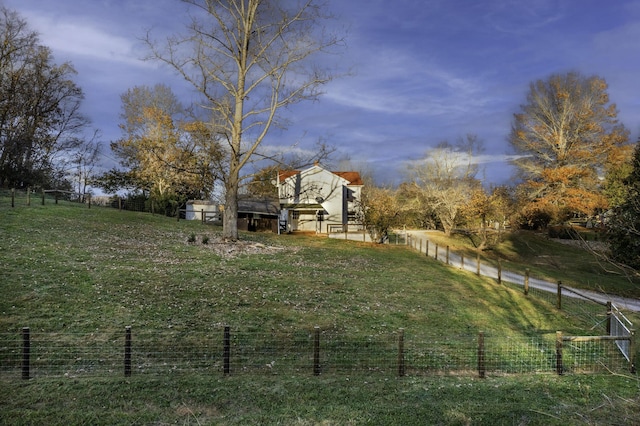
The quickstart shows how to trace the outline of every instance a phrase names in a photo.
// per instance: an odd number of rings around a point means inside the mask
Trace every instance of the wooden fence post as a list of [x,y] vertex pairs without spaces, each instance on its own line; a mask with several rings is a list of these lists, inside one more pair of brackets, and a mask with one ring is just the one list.
[[497,280],[498,284],[501,284],[502,280],[502,266],[501,261],[502,260],[498,259],[498,273]]
[[450,247],[448,244],[446,247],[446,265],[449,265],[450,261]]
[[461,253],[461,265],[460,267],[463,271],[464,269],[464,255],[465,254]]
[[88,196],[87,197],[88,209],[92,208],[91,207],[91,203],[92,201],[91,197],[91,193],[90,193],[86,195]]
[[476,275],[479,276],[480,276],[481,263],[480,262],[480,254],[478,253],[477,252],[476,261],[477,266],[476,271]]
[[12,188],[11,191],[11,207],[14,208],[15,208],[15,188]]
[[429,255],[429,241],[428,238],[426,241],[425,254],[427,258]]
[[44,207],[45,203],[45,193],[44,189],[42,189],[41,194],[41,199],[42,197],[41,203]]
[[422,239],[418,240],[420,241],[419,244],[419,253],[423,252],[422,251]]
[[562,361],[563,353],[563,337],[561,331],[557,331],[556,334],[556,372],[559,376],[563,374],[563,359]]
[[635,329],[631,329],[630,332],[629,348],[630,368],[630,372],[634,374],[636,373],[636,360],[638,349],[636,340],[635,335]]
[[562,282],[559,280],[557,284],[557,309],[560,310],[562,309]]
[[131,377],[131,351],[132,345],[131,326],[125,326],[125,341],[124,364],[124,373],[125,377]]
[[438,260],[438,245],[436,242],[435,249],[435,260]]
[[22,379],[28,380],[30,377],[30,327],[23,327],[22,332],[23,343],[22,352]]
[[525,272],[524,285],[524,295],[527,296],[528,296],[529,290],[529,282],[530,272],[529,268],[526,268]]
[[478,370],[479,378],[485,378],[486,369],[485,360],[484,334],[484,332],[480,331],[478,337]]
[[405,377],[405,370],[404,347],[404,328],[399,329],[398,346],[398,377]]
[[230,326],[224,326],[223,345],[223,375],[230,375]]
[[320,327],[315,325],[314,330],[314,346],[313,350],[314,354],[313,357],[314,359],[313,364],[313,372],[314,376],[319,376],[321,371],[320,364]]

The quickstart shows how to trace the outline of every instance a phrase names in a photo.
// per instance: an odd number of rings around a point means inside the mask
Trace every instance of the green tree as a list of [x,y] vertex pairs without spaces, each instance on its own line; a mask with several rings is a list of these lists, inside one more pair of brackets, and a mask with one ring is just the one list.
[[527,98],[527,103],[521,106],[521,111],[515,115],[509,141],[520,157],[515,163],[523,181],[519,192],[524,197],[522,210],[530,217],[547,216],[553,221],[562,221],[575,213],[589,216],[600,210],[607,208],[607,200],[603,193],[600,177],[612,152],[628,140],[628,132],[617,120],[616,104],[610,104],[605,80],[597,76],[585,77],[577,72],[552,75],[546,80],[539,80],[531,84]]
[[625,191],[624,200],[610,212],[607,225],[607,233],[612,259],[616,262],[626,265],[640,272],[640,140],[636,145],[631,163],[632,169],[624,181],[624,185]]
[[604,193],[608,200],[610,208],[618,206],[625,201],[627,193],[627,186],[626,181],[633,170],[633,161],[634,145],[624,145],[613,151],[607,164],[605,175],[605,180]]
[[213,113],[214,120],[209,123],[213,133],[222,135],[227,155],[219,170],[225,191],[225,207],[223,221],[223,237],[228,240],[238,239],[237,214],[239,188],[246,175],[243,171],[258,152],[261,144],[272,127],[286,124],[279,113],[281,109],[303,100],[316,99],[320,93],[319,87],[330,80],[330,75],[315,61],[316,56],[341,42],[334,36],[327,33],[321,24],[327,18],[325,5],[313,0],[288,2],[257,0],[182,0],[194,9],[193,20],[184,37],[169,37],[164,44],[159,44],[148,35],[146,40],[151,53],[150,57],[167,64],[194,86],[203,98],[203,106]]

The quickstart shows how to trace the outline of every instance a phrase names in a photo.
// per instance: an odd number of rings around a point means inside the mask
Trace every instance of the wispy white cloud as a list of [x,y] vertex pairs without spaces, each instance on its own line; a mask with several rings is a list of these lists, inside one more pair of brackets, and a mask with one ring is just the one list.
[[81,57],[85,60],[97,60],[136,66],[148,66],[142,61],[136,47],[136,39],[106,32],[101,27],[88,22],[79,22],[72,17],[60,19],[55,19],[51,16],[41,15],[31,10],[27,17],[29,24],[39,32],[43,43],[51,48],[59,56],[74,58]]
[[426,63],[415,58],[415,56],[401,51],[379,51],[358,65],[358,72],[354,78],[348,78],[332,84],[325,95],[329,100],[345,106],[375,112],[394,114],[422,115],[432,116],[461,113],[470,108],[482,106],[484,102],[482,95],[483,88],[479,80],[473,76],[459,75],[440,66],[434,58]]
[[510,34],[519,35],[523,35],[540,30],[549,25],[562,19],[565,15],[565,7],[562,2],[555,0],[539,0],[531,1],[509,0],[497,0],[486,2],[487,11],[484,17],[485,21],[497,31]]

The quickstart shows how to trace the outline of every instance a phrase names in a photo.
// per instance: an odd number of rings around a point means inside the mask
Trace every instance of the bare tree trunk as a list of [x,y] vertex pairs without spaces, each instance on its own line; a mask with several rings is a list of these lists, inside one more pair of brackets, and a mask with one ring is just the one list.
[[238,241],[238,225],[237,227],[238,219],[238,190],[237,192],[238,184],[234,185],[227,185],[225,199],[225,206],[223,214],[223,239],[227,241]]
[[235,162],[233,158],[230,165],[230,171],[225,186],[225,203],[223,215],[223,239],[229,241],[237,241],[239,237],[237,224],[238,222],[238,202],[239,176],[239,167],[236,160]]

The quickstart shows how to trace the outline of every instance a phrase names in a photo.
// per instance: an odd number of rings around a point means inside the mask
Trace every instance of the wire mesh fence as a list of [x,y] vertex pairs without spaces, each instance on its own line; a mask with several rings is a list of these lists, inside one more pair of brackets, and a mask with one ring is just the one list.
[[70,203],[79,204],[85,204],[89,205],[90,201],[90,195],[66,190],[36,190],[30,188],[26,189],[0,189],[0,205],[13,207],[32,206],[50,204]]
[[629,370],[630,364],[617,348],[614,340],[588,340],[566,337],[560,353],[562,368],[558,371],[557,335],[507,336],[491,333],[465,334],[442,336],[407,336],[403,330],[372,336],[341,335],[332,330],[310,329],[261,331],[227,328],[207,331],[184,331],[116,330],[87,333],[31,332],[25,328],[21,332],[0,334],[0,376],[7,379],[50,377],[93,377],[141,375],[165,375],[187,373],[214,375],[276,375],[283,374],[342,375],[356,372],[392,376],[423,376],[439,374],[476,375],[493,374],[576,373]]
[[117,196],[95,196],[89,193],[80,192],[57,189],[39,189],[28,188],[24,189],[0,189],[0,207],[10,207],[14,208],[27,207],[42,205],[52,205],[81,206],[85,208],[90,208],[94,206],[109,207],[115,209],[142,212],[159,213],[163,212],[162,208],[155,202],[141,195],[129,195],[125,197]]

